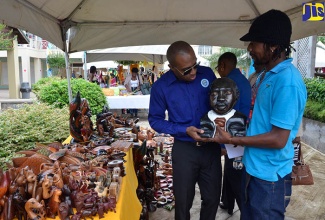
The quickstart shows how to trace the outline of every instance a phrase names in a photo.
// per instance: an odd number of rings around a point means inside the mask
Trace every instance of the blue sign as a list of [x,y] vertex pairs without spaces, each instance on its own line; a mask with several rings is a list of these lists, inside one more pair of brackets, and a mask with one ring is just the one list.
[[324,21],[324,2],[320,3],[303,3],[302,7],[302,20],[305,21]]

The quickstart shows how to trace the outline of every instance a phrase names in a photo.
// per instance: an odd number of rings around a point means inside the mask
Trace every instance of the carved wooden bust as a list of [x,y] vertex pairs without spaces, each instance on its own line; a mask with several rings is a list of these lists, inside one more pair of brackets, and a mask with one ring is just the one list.
[[[210,105],[212,109],[205,115],[201,118],[200,125],[201,129],[205,132],[199,136],[206,138],[210,138],[215,135],[216,125],[220,125],[219,121],[223,121],[223,127],[225,127],[225,122],[232,110],[239,96],[239,92],[237,87],[234,81],[228,78],[217,78],[211,85],[209,101],[210,99]],[[231,122],[231,128],[234,129],[237,128]],[[232,111],[231,117],[233,115]],[[239,120],[234,120],[237,122]]]

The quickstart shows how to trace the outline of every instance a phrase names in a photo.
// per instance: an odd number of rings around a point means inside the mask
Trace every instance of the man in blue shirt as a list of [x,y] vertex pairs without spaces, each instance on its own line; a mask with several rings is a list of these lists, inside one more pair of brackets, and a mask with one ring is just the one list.
[[[236,84],[239,91],[239,97],[233,109],[243,114],[248,118],[250,110],[251,98],[251,88],[250,84],[248,80],[241,72],[237,67],[237,58],[235,54],[231,52],[225,52],[219,57],[218,62],[217,70],[220,76],[229,78],[233,80]],[[224,209],[228,209],[228,212],[231,216],[233,213],[235,199],[239,208],[241,210],[241,183],[242,169],[234,169],[233,164],[234,160],[240,160],[240,158],[235,158],[229,159],[227,154],[225,154],[224,171],[224,175],[222,187],[222,197],[220,207]]]
[[[210,110],[209,97],[210,85],[216,78],[212,70],[207,67],[199,66],[193,48],[187,43],[183,41],[177,41],[170,45],[167,51],[167,59],[169,63],[170,70],[161,76],[152,86],[151,93],[148,120],[150,125],[155,131],[172,135],[174,138],[174,143],[172,151],[173,185],[175,200],[175,220],[190,220],[190,212],[195,194],[195,186],[198,182],[202,200],[201,206],[200,219],[205,220],[215,220],[220,197],[221,177],[221,170],[220,147],[217,143],[208,143],[202,146],[195,144],[203,139],[198,135],[204,131],[199,129],[201,117]],[[165,113],[167,109],[169,119],[165,119]]]
[[265,65],[265,75],[263,80],[257,82],[259,84],[253,112],[252,116],[246,137],[233,137],[229,134],[218,128],[214,139],[213,140],[220,143],[227,143],[245,146],[243,161],[246,172],[243,178],[242,190],[244,193],[244,201],[241,212],[241,219],[247,220],[268,219],[285,219],[284,215],[286,208],[290,201],[292,184],[291,175],[293,162],[294,150],[292,142],[298,131],[302,118],[307,98],[306,88],[300,73],[292,64],[289,55],[291,51],[290,40],[292,29],[291,22],[288,16],[284,13],[273,9],[257,17],[252,24],[247,34],[243,36],[240,40],[245,41],[250,41],[247,49],[255,63],[259,65]]

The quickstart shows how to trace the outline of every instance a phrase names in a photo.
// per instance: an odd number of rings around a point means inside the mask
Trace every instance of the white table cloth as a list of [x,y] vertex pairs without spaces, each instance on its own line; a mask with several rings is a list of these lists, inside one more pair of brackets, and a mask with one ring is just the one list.
[[127,96],[106,96],[107,101],[110,109],[122,109],[126,108],[130,109],[134,108],[141,109],[149,109],[149,107],[150,95],[131,95]]

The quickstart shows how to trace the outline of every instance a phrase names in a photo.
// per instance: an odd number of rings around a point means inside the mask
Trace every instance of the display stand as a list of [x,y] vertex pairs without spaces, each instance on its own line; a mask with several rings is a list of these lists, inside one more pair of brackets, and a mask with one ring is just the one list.
[[[127,161],[124,163],[126,176],[123,177],[122,183],[120,187],[120,192],[118,201],[116,207],[116,213],[112,212],[105,213],[104,219],[115,220],[139,220],[142,209],[142,206],[136,194],[136,190],[138,185],[138,180],[134,168],[132,148],[131,148],[126,152],[126,156],[123,158]],[[62,144],[69,143],[72,137],[70,137]],[[98,215],[93,217],[94,220],[98,220],[99,219]],[[57,215],[56,220],[60,220]]]

